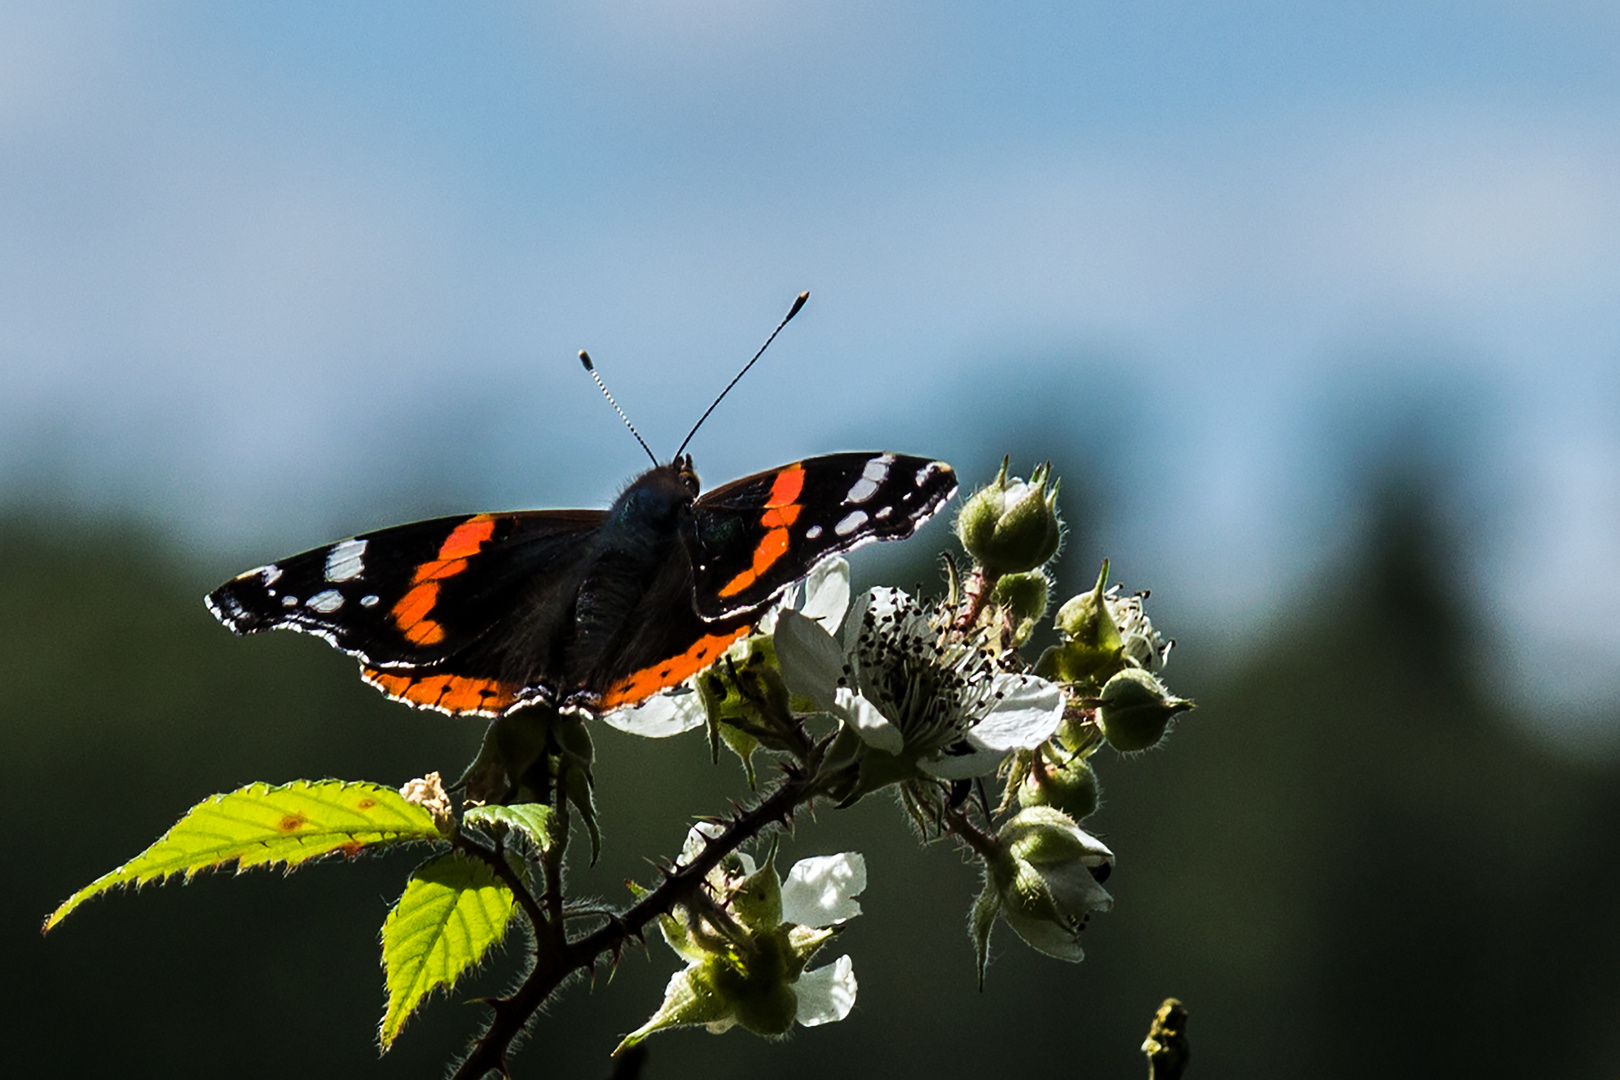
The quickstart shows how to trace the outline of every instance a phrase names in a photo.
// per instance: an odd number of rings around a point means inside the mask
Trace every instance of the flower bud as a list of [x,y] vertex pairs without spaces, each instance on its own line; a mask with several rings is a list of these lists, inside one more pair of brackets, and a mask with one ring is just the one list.
[[1040,570],[1008,574],[997,580],[991,602],[1005,612],[1013,629],[1011,645],[1016,648],[1026,643],[1047,610],[1050,586],[1044,572]]
[[956,532],[963,546],[988,578],[1031,571],[1045,564],[1058,552],[1063,524],[1056,510],[1057,481],[1050,483],[1050,463],[1036,468],[1029,481],[1007,477],[1008,461],[1005,457],[997,478],[966,501],[957,517]]
[[1135,668],[1126,668],[1113,676],[1103,688],[1099,698],[1098,721],[1109,744],[1122,753],[1149,749],[1161,741],[1172,718],[1178,713],[1194,707],[1192,701],[1172,697],[1150,672]]
[[1038,757],[1017,790],[1021,807],[1045,806],[1057,810],[1078,822],[1095,812],[1099,804],[1100,788],[1095,772],[1083,756],[1075,755],[1062,765],[1054,767],[1044,765]]
[[1063,681],[1073,682],[1095,677],[1099,682],[1121,666],[1123,643],[1106,595],[1109,564],[1104,560],[1093,591],[1072,598],[1061,606],[1055,618],[1055,624],[1063,638],[1063,643],[1052,650],[1050,658],[1043,656],[1041,661],[1054,669]]

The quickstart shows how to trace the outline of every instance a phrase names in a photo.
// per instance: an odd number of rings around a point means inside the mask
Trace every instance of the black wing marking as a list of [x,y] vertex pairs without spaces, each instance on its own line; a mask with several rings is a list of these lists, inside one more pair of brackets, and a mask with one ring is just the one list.
[[957,491],[957,480],[949,464],[925,458],[874,452],[834,454],[812,458],[731,482],[697,499],[693,511],[693,526],[686,539],[694,570],[696,609],[705,620],[715,620],[764,605],[826,557],[872,541],[908,538]]

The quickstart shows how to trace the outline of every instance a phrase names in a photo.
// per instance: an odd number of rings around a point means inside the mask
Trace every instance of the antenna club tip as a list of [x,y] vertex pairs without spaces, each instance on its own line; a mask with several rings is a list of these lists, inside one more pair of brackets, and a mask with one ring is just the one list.
[[594,365],[586,350],[581,349],[578,353],[579,358],[584,368],[588,371],[594,371]]
[[787,320],[791,320],[802,308],[808,300],[810,295],[809,291],[804,291],[798,295],[792,305],[788,314],[784,320],[784,325]]

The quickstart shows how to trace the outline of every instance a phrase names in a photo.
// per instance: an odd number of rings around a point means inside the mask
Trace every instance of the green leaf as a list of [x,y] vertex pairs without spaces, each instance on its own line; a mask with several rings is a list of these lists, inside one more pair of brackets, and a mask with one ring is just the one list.
[[85,900],[120,885],[140,885],[181,873],[189,881],[196,873],[235,861],[239,872],[254,866],[284,864],[290,869],[319,856],[339,850],[350,856],[371,845],[444,839],[427,809],[405,800],[396,790],[375,783],[332,781],[297,781],[277,787],[258,782],[231,793],[212,796],[195,806],[161,838],[134,859],[79,890],[52,913],[42,929],[48,931]]
[[487,862],[453,851],[430,859],[417,868],[399,901],[387,917],[382,931],[388,1002],[378,1035],[384,1052],[388,1049],[411,1013],[431,991],[442,986],[450,989],[466,969],[479,962],[491,946],[501,942],[514,909],[514,896]]
[[509,806],[487,805],[470,808],[463,816],[464,823],[489,831],[498,831],[502,829],[517,829],[541,852],[551,849],[553,841],[550,831],[553,812],[550,807],[536,803],[518,803]]

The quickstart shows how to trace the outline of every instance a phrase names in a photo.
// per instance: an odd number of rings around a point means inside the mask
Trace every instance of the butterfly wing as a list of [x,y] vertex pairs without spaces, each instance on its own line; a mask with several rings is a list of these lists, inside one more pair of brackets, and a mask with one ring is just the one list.
[[694,573],[696,611],[706,620],[721,620],[764,605],[826,557],[872,541],[907,538],[957,491],[955,472],[944,462],[893,453],[842,453],[811,458],[737,480],[700,497],[694,505],[692,527],[686,538]]
[[606,515],[601,511],[543,511],[439,518],[376,531],[305,552],[240,575],[206,597],[209,610],[236,634],[284,628],[317,635],[361,661],[365,678],[394,698],[447,712],[497,715],[538,696],[554,697],[567,689],[566,660],[552,644],[567,639],[560,630],[572,617],[573,592],[593,557],[595,538]]

